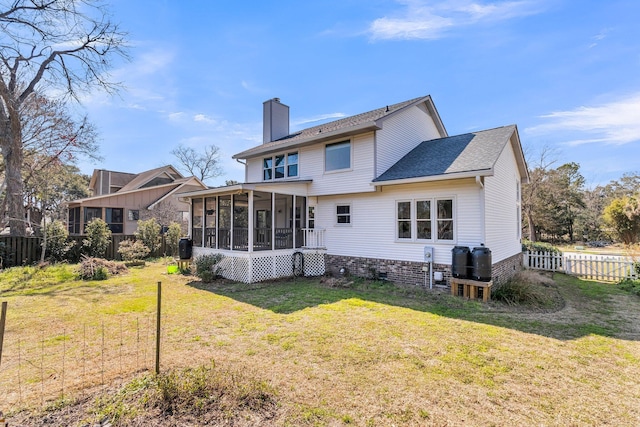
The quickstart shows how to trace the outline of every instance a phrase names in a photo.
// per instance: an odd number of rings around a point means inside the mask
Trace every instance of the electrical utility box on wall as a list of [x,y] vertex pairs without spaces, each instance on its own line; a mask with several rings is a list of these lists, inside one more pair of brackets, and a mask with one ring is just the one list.
[[425,246],[424,249],[424,262],[428,262],[429,263],[433,262],[433,256],[434,248],[430,246]]

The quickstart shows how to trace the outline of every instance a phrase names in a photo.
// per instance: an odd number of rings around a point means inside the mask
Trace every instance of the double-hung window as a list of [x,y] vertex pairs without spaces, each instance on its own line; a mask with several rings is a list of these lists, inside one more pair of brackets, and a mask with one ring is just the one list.
[[453,240],[453,227],[454,223],[453,216],[453,200],[449,199],[444,200],[437,200],[437,240]]
[[351,141],[344,141],[326,145],[325,150],[325,171],[332,171],[352,168],[351,167]]
[[351,206],[347,204],[342,205],[336,205],[336,223],[340,225],[344,225],[351,224]]
[[291,152],[293,153],[279,154],[271,157],[263,158],[263,180],[266,181],[276,179],[281,179],[298,176],[298,152]]
[[416,219],[417,235],[417,239],[430,240],[432,237],[431,205],[431,200],[417,200],[416,203]]
[[396,201],[396,238],[400,241],[421,241],[425,240],[434,241],[454,241],[454,199],[417,199],[409,201]]
[[398,239],[411,239],[412,237],[411,205],[411,201],[401,201],[397,203],[397,220],[398,228],[397,226]]

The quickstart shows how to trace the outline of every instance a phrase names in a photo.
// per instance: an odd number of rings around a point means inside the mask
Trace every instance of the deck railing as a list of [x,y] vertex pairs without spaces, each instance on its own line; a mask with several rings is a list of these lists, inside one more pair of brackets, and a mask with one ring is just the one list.
[[321,228],[303,228],[304,234],[304,238],[303,247],[308,248],[325,248],[325,229]]

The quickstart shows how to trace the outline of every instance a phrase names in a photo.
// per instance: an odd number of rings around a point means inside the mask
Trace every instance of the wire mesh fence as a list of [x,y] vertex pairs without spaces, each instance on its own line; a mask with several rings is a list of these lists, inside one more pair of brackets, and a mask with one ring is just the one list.
[[16,408],[44,406],[49,402],[79,397],[88,389],[105,388],[138,372],[154,369],[156,341],[156,313],[138,314],[129,313],[124,315],[96,316],[95,322],[76,325],[72,319],[61,319],[51,315],[44,316],[37,322],[38,326],[26,332],[10,326],[5,330],[0,375],[0,408],[6,412]]

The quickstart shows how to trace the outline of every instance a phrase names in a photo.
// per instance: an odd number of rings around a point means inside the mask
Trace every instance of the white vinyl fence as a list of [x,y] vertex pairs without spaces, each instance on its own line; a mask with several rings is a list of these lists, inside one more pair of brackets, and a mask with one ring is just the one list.
[[584,278],[602,281],[609,281],[616,282],[625,279],[636,279],[640,278],[634,262],[631,258],[619,256],[568,254],[561,254],[545,252],[533,252],[525,251],[523,254],[523,264],[525,268],[532,269],[560,272]]

